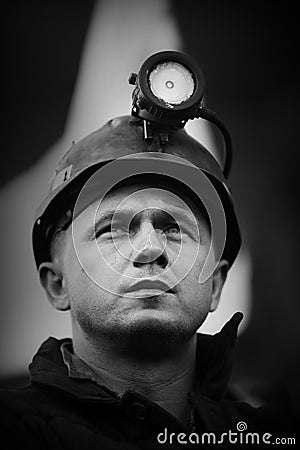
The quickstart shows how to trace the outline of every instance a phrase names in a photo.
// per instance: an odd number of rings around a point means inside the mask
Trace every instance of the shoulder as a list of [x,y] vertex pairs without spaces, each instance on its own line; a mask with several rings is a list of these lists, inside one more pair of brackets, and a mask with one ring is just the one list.
[[24,449],[39,448],[36,441],[36,433],[32,433],[32,418],[37,415],[37,411],[35,408],[35,403],[33,402],[34,394],[32,389],[28,386],[22,388],[6,390],[0,389],[0,427],[1,441],[6,443],[6,448],[20,448]]
[[26,420],[27,425],[30,419],[31,423],[35,418],[40,421],[43,419],[48,421],[51,417],[60,413],[64,406],[68,404],[69,400],[67,396],[62,396],[59,390],[51,389],[41,389],[30,384],[27,385],[16,389],[0,389],[0,418],[10,415],[11,418],[17,418],[20,420]]
[[279,432],[296,431],[296,417],[291,409],[277,404],[270,404],[259,406],[253,406],[248,403],[240,401],[222,400],[220,403],[220,407],[224,416],[227,416],[231,423],[234,423],[236,431],[243,428],[248,429],[251,431],[264,432]]
[[267,432],[271,433],[279,431],[283,433],[288,431],[295,432],[297,422],[295,413],[289,408],[276,405],[265,405],[257,407],[253,406],[246,402],[238,400],[234,400],[226,398],[218,399],[214,399],[203,394],[192,399],[204,423],[206,429],[211,430],[226,431],[231,430],[235,433],[239,428],[247,430],[251,432]]
[[0,389],[0,409],[1,411],[5,406],[6,410],[15,410],[20,411],[20,414],[24,413],[28,411],[33,411],[38,404],[42,401],[45,396],[43,393],[36,389],[32,385],[28,384],[14,389]]

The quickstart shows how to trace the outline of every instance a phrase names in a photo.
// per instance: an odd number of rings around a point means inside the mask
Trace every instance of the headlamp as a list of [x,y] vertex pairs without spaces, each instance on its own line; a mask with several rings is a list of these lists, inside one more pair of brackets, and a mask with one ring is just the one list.
[[227,177],[230,170],[232,154],[232,144],[230,134],[223,122],[218,119],[215,113],[203,106],[203,99],[205,83],[203,74],[196,62],[188,55],[175,51],[163,51],[150,56],[142,65],[138,73],[132,73],[129,78],[129,83],[135,86],[132,96],[132,107],[131,114],[144,120],[144,139],[152,139],[154,128],[159,134],[162,142],[168,142],[168,130],[172,129],[183,128],[188,120],[201,117],[215,124],[223,134],[225,145],[225,154],[222,172]]
[[132,115],[170,127],[180,128],[184,126],[187,120],[194,118],[201,103],[204,91],[204,78],[200,69],[194,61],[188,56],[179,52],[171,51],[166,51],[157,53],[151,56],[143,63],[138,74],[131,74],[129,82],[136,85],[133,94],[133,102]]

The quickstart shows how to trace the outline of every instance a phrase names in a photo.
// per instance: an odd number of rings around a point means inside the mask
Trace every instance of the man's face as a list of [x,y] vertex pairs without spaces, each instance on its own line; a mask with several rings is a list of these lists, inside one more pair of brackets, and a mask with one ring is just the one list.
[[131,185],[112,191],[100,202],[95,202],[87,207],[73,222],[73,226],[66,231],[66,239],[62,255],[62,270],[65,284],[69,299],[73,326],[79,327],[86,335],[116,337],[149,335],[170,337],[189,336],[195,333],[206,317],[211,308],[212,283],[211,279],[200,285],[198,279],[210,247],[210,228],[200,209],[187,198],[182,198],[165,189],[138,185]]

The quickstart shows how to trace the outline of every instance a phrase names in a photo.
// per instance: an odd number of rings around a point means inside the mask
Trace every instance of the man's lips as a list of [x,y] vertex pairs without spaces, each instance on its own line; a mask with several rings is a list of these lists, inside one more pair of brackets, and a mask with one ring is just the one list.
[[144,290],[155,291],[160,291],[174,294],[174,287],[172,287],[169,283],[159,280],[157,280],[143,279],[129,286],[124,289],[124,293],[128,293],[133,292]]

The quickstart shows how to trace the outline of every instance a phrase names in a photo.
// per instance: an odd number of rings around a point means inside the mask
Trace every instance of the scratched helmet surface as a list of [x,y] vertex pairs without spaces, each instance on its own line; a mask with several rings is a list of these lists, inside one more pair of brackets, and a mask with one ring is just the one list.
[[149,141],[145,140],[143,130],[143,120],[128,115],[110,120],[102,127],[71,146],[67,152],[60,161],[51,182],[48,194],[36,212],[33,229],[33,250],[37,268],[43,262],[50,260],[50,244],[56,224],[62,214],[68,211],[72,216],[72,210],[80,191],[89,178],[102,166],[119,158],[140,153],[146,158],[158,153],[164,153],[165,158],[170,158],[169,164],[178,164],[174,159],[174,155],[183,159],[195,166],[207,176],[219,195],[226,216],[227,234],[223,256],[232,265],[238,253],[241,243],[241,236],[237,218],[234,209],[232,197],[225,177],[219,164],[209,151],[196,140],[187,134],[184,129],[169,131],[169,138],[167,144],[162,144],[159,140]]

